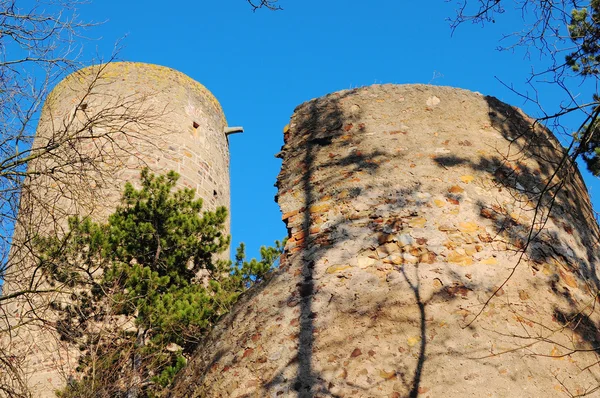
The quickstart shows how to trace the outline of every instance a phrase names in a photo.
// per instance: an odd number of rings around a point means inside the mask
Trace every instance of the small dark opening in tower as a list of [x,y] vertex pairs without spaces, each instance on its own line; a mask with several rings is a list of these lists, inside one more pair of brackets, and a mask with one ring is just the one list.
[[195,120],[193,123],[193,128],[196,129],[200,126],[199,125]]
[[87,103],[83,103],[79,105],[79,109],[84,110],[86,110],[88,106]]
[[216,190],[213,191],[213,196],[216,197],[218,196],[218,194]]

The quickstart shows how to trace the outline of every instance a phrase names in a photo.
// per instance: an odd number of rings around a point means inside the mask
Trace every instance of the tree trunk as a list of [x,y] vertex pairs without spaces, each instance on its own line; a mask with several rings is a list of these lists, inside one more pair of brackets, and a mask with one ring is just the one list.
[[139,352],[139,348],[143,347],[145,343],[145,328],[139,328],[138,331],[135,346],[133,360],[133,374],[131,380],[131,384],[128,390],[127,394],[127,398],[138,398],[142,381],[141,373],[141,356]]

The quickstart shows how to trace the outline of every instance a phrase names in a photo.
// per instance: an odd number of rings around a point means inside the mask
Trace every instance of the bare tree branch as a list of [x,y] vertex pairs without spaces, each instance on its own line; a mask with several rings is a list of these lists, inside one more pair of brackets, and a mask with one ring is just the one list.
[[258,0],[260,1],[252,0],[247,0],[248,4],[251,6],[253,11],[255,11],[259,9],[264,8],[274,11],[278,10],[282,10],[282,8],[277,4],[278,0]]

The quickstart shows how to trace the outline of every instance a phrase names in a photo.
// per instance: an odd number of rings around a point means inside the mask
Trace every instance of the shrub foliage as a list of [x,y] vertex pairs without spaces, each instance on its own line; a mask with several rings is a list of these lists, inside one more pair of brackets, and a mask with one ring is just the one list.
[[261,247],[261,259],[246,261],[243,243],[237,250],[235,263],[217,258],[229,245],[230,237],[222,232],[228,211],[223,207],[202,212],[202,202],[191,189],[174,190],[178,175],[173,171],[164,176],[155,176],[146,169],[141,172],[141,189],[136,189],[131,183],[126,185],[120,205],[105,223],[97,223],[88,218],[70,218],[69,231],[62,239],[38,237],[37,244],[41,250],[40,267],[50,284],[64,288],[65,294],[53,305],[59,316],[56,324],[62,339],[78,345],[82,353],[78,373],[58,396],[65,397],[145,397],[162,396],[178,371],[186,364],[186,357],[198,344],[219,318],[229,310],[243,292],[266,277],[276,263],[284,245],[277,241],[275,247]]

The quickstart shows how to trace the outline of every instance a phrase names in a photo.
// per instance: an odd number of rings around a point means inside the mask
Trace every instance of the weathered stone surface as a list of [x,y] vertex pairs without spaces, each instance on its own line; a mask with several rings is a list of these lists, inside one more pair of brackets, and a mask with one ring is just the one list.
[[[230,200],[228,143],[224,131],[226,121],[221,107],[214,96],[203,86],[182,73],[163,66],[128,62],[116,62],[89,67],[73,73],[56,86],[48,97],[39,121],[34,147],[51,147],[50,142],[69,140],[55,150],[43,154],[28,164],[29,175],[21,191],[19,217],[16,224],[8,267],[3,275],[5,283],[3,290],[5,295],[41,284],[39,273],[32,279],[33,270],[38,263],[30,251],[32,236],[56,233],[61,235],[69,217],[75,214],[101,220],[113,212],[121,197],[125,182],[138,183],[141,168],[145,166],[157,174],[173,170],[182,175],[177,186],[193,188],[204,201],[204,210],[213,210],[218,206],[229,207]],[[26,361],[22,365],[27,383],[31,386],[35,397],[55,396],[53,390],[64,385],[67,378],[73,376],[79,354],[78,348],[61,340],[52,327],[56,315],[48,305],[68,301],[63,295],[33,295],[2,303],[0,322],[0,349]],[[9,337],[5,321],[14,327]],[[229,233],[229,220],[224,227]],[[19,322],[26,326],[14,328]],[[79,158],[89,159],[79,164]]]
[[[298,220],[286,218],[291,237],[303,231],[304,245],[289,242],[280,269],[270,280],[249,293],[219,325],[176,382],[173,397],[417,397],[539,397],[581,394],[599,385],[600,369],[593,349],[600,346],[596,297],[600,284],[596,269],[599,233],[583,182],[576,170],[563,170],[554,178],[566,186],[552,198],[544,196],[536,214],[535,207],[563,152],[557,140],[517,109],[490,97],[447,87],[382,85],[340,92],[305,103],[296,109],[285,135],[282,170],[278,178],[279,202],[283,214],[295,214]],[[261,335],[253,344],[254,354],[244,357],[249,336]],[[273,359],[264,363],[256,359],[262,356]],[[309,235],[309,230],[318,225],[319,231]]]

